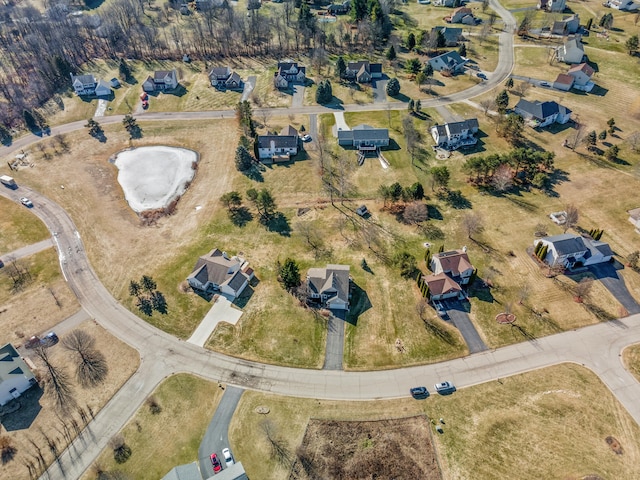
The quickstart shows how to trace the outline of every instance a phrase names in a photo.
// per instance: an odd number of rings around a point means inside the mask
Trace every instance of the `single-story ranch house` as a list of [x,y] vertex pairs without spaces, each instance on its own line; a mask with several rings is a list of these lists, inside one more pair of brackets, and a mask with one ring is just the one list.
[[199,258],[191,274],[187,277],[187,281],[193,289],[199,291],[209,294],[218,292],[232,299],[240,295],[254,276],[254,271],[249,267],[249,263],[244,258],[236,256],[229,258],[227,254],[216,248]]
[[537,100],[532,102],[521,98],[516,105],[514,111],[528,121],[531,126],[536,127],[544,127],[553,123],[566,124],[571,118],[571,110],[553,101],[548,101],[542,102]]
[[331,310],[349,310],[350,284],[351,281],[349,272],[351,268],[347,265],[342,265],[328,264],[326,268],[313,268],[309,269],[306,281],[307,291],[310,301],[319,303],[322,306]]
[[34,375],[28,366],[18,353],[12,344],[5,344],[0,350],[0,407],[14,399],[20,397],[21,394],[37,383]]
[[605,242],[597,241],[590,238],[572,234],[564,234],[546,237],[534,240],[534,247],[541,243],[547,248],[547,252],[545,256],[542,260],[550,266],[561,265],[567,268],[573,268],[607,262],[611,260],[613,253],[609,245]]
[[352,146],[357,148],[362,151],[374,151],[381,147],[385,147],[389,145],[389,136],[388,129],[382,128],[376,128],[362,124],[355,127],[351,130],[338,130],[338,144],[342,146]]

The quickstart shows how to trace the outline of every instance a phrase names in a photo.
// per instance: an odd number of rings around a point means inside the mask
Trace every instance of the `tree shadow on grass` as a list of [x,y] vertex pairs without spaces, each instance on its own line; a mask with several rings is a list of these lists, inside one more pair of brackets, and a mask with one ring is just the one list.
[[253,215],[247,207],[242,206],[229,212],[229,217],[231,221],[235,226],[239,227],[243,227],[253,219]]
[[350,325],[356,326],[358,318],[361,315],[372,307],[371,301],[366,292],[356,284],[352,282],[351,287],[350,309],[345,319]]
[[445,191],[440,191],[437,195],[439,199],[443,201],[449,206],[455,209],[472,209],[472,204],[470,200],[464,196],[460,190],[447,190]]
[[291,233],[291,227],[288,220],[285,215],[281,212],[276,212],[267,223],[266,226],[269,231],[276,232],[282,236],[289,237]]

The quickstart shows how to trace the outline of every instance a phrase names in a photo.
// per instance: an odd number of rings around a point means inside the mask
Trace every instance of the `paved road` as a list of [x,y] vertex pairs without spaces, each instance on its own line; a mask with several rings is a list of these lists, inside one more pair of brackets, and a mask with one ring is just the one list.
[[198,452],[198,456],[200,467],[200,471],[204,479],[208,478],[214,475],[213,468],[210,459],[210,455],[215,452],[220,460],[224,468],[226,468],[222,451],[223,448],[231,447],[228,437],[228,431],[229,425],[244,390],[233,386],[227,386],[221,400],[209,425],[201,442]]
[[326,344],[325,355],[325,359],[323,369],[328,370],[342,370],[343,366],[344,339],[345,325],[345,320],[336,316],[331,315],[328,320]]
[[483,341],[468,314],[464,309],[463,305],[458,301],[452,301],[448,300],[442,304],[444,304],[448,315],[451,321],[460,332],[469,349],[470,354],[477,353],[488,350],[488,348]]
[[5,254],[0,254],[0,258],[6,263],[10,261],[18,260],[25,257],[38,253],[52,247],[54,244],[52,239],[48,237],[48,239],[29,245]]
[[630,293],[626,286],[624,279],[618,272],[614,266],[610,263],[604,263],[590,266],[589,269],[596,277],[610,292],[627,311],[631,314],[635,314],[640,313],[640,305],[634,297]]

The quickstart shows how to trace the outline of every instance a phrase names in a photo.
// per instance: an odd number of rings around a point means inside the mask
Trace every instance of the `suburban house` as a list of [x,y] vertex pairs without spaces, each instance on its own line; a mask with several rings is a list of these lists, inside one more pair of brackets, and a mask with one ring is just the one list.
[[459,7],[463,2],[464,4],[463,0],[433,0],[432,4],[435,6],[440,6],[444,7],[453,8]]
[[426,275],[421,276],[423,280],[427,285],[429,290],[430,300],[442,300],[450,298],[463,298],[462,287],[445,273],[438,273],[440,274]]
[[539,9],[544,10],[548,12],[563,12],[566,7],[566,0],[539,0],[537,7]]
[[238,73],[232,71],[227,65],[223,67],[213,67],[209,73],[209,77],[211,85],[219,89],[242,90],[244,85],[242,80]]
[[459,7],[454,10],[450,16],[444,17],[444,20],[448,23],[460,23],[468,25],[476,25],[476,19],[473,15],[473,11],[467,7]]
[[543,261],[550,266],[561,265],[567,268],[573,268],[601,263],[610,261],[613,255],[613,252],[608,244],[604,242],[594,240],[589,237],[582,237],[578,235],[564,233],[560,235],[546,237],[534,240],[534,247],[541,243],[547,248],[547,252]]
[[253,270],[249,267],[249,263],[243,258],[238,256],[228,257],[227,253],[216,248],[199,258],[191,274],[187,277],[187,281],[191,287],[195,290],[211,294],[211,293],[218,292],[232,299],[240,295],[254,276]]
[[143,82],[142,87],[145,92],[151,92],[172,90],[178,87],[177,74],[175,69],[169,71],[163,70],[154,72],[153,76],[150,76]]
[[477,119],[473,118],[459,122],[448,123],[431,127],[430,132],[437,146],[453,150],[463,146],[476,145],[477,139],[473,136],[479,131],[479,124]]
[[86,96],[90,95],[101,96],[109,96],[112,92],[110,84],[104,80],[98,79],[92,74],[81,75],[77,76],[71,74],[72,85],[76,94],[80,96]]
[[460,56],[458,52],[454,51],[448,52],[428,60],[434,71],[446,71],[452,73],[457,73],[463,70],[465,65],[469,60]]
[[20,356],[12,344],[9,343],[0,348],[0,406],[4,405],[10,401],[18,397],[32,386],[37,384],[35,377],[30,368]]
[[371,63],[367,60],[364,61],[348,62],[344,74],[344,78],[357,81],[359,83],[368,83],[375,79],[382,78],[382,64],[378,63]]
[[341,4],[332,4],[327,7],[327,12],[332,15],[344,15],[348,13],[349,13],[350,7],[350,0],[346,0]]
[[591,66],[586,63],[581,63],[569,69],[567,73],[570,76],[574,78],[573,84],[573,88],[584,91],[589,92],[592,90],[595,85],[591,80],[591,78],[595,72],[595,71]]
[[389,136],[388,129],[384,128],[376,128],[362,124],[355,127],[351,130],[338,130],[338,144],[342,146],[350,146],[355,147],[362,151],[374,151],[381,147],[385,147],[389,145]]
[[562,20],[554,22],[551,28],[551,33],[555,35],[566,35],[573,34],[577,33],[580,27],[580,20],[578,14],[574,14],[572,15],[563,17]]
[[515,106],[514,111],[528,121],[530,125],[536,128],[548,126],[553,123],[564,124],[570,120],[572,111],[554,101],[544,101],[546,102],[535,101],[531,102],[522,98]]
[[573,85],[574,81],[574,77],[568,74],[562,74],[561,72],[553,83],[553,88],[558,90],[565,91],[569,91]]
[[629,210],[626,212],[630,215],[629,216],[628,220],[635,226],[636,232],[640,233],[640,208],[636,208],[636,209]]
[[306,67],[299,66],[296,62],[279,62],[275,73],[274,74],[274,84],[276,88],[284,89],[289,88],[290,84],[295,83],[304,83],[306,79]]
[[475,270],[468,257],[465,246],[463,249],[455,250],[434,254],[431,259],[430,268],[434,274],[438,274],[442,273],[446,274],[459,284],[464,285],[468,284]]
[[581,64],[585,59],[584,47],[580,37],[575,37],[568,40],[561,46],[557,47],[556,54],[558,60],[568,64]]
[[329,309],[342,310],[349,310],[350,275],[349,273],[350,267],[347,265],[336,265],[328,264],[326,268],[313,268],[309,269],[306,280],[307,292],[311,302],[319,303],[320,305]]
[[605,2],[605,6],[615,9],[619,10],[634,11],[638,9],[638,6],[631,0],[610,0],[607,2]]
[[432,28],[430,35],[432,36],[437,35],[441,33],[445,40],[445,47],[457,47],[459,42],[464,40],[463,32],[462,28],[455,27],[441,26],[437,26]]
[[281,161],[289,161],[291,156],[295,156],[298,152],[299,140],[299,135],[297,130],[291,126],[283,128],[279,135],[271,134],[258,136],[258,157],[263,163],[267,163]]
[[[177,466],[171,469],[161,480],[202,480],[204,475],[200,473],[200,469],[197,462],[193,462],[191,463]],[[212,476],[206,476],[207,480],[248,480],[248,477],[241,462],[237,461],[235,463],[227,467],[218,473]]]

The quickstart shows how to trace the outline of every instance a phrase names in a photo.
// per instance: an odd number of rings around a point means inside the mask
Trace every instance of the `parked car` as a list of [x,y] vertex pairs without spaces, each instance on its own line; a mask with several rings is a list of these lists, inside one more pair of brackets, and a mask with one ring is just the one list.
[[49,347],[54,345],[58,343],[59,339],[55,332],[49,332],[45,337],[41,339],[41,344],[44,346]]
[[442,303],[438,301],[434,300],[433,305],[439,317],[443,318],[443,319],[447,317],[447,314],[445,309]]
[[228,467],[234,464],[235,462],[229,448],[223,448],[222,453],[226,463],[227,468]]
[[546,88],[550,88],[551,85],[547,82],[545,81],[543,81],[539,83],[539,85]]
[[218,458],[217,457],[216,453],[211,453],[210,458],[213,468],[214,473],[218,473],[222,470],[222,466]]
[[438,383],[434,385],[435,390],[439,393],[442,394],[451,393],[455,391],[455,387],[451,382],[447,381],[439,383]]
[[35,348],[35,347],[40,345],[41,343],[41,339],[37,336],[33,336],[25,342],[24,347],[27,349]]
[[487,78],[485,74],[481,72],[478,72],[477,75],[478,78],[484,79],[486,80]]
[[305,134],[305,135],[301,137],[304,142],[308,142],[312,140],[311,136],[309,134]]
[[31,200],[26,197],[22,197],[21,199],[20,197],[20,202],[25,206],[29,208],[33,208],[33,204]]
[[422,386],[420,387],[415,387],[410,389],[410,392],[413,398],[418,399],[423,399],[428,397],[429,393],[426,387]]

